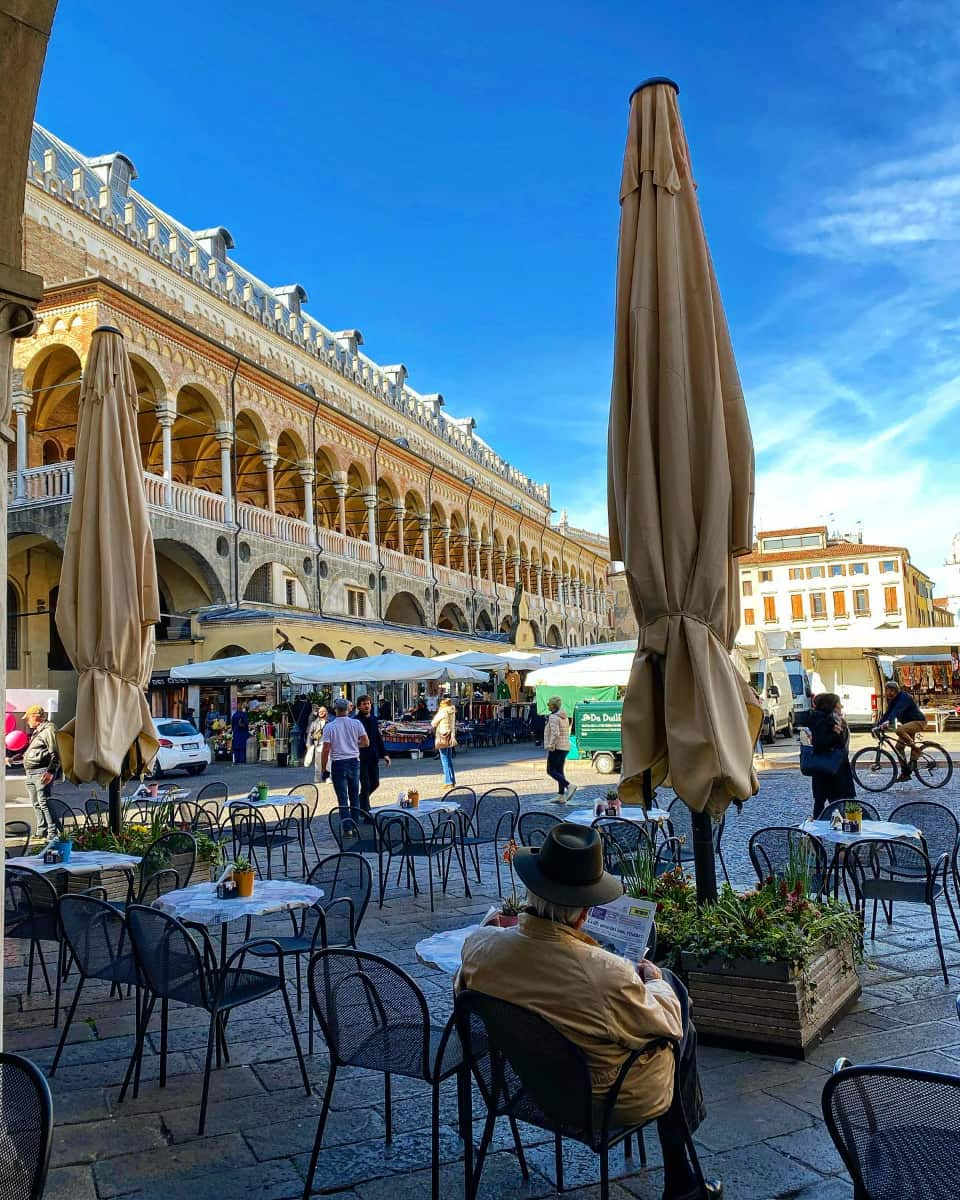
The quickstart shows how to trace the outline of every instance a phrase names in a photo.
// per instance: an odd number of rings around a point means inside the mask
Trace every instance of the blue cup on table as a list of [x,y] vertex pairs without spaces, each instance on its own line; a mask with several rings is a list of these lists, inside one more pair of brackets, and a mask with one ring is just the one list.
[[72,840],[55,840],[52,847],[60,854],[62,863],[69,863],[72,852]]

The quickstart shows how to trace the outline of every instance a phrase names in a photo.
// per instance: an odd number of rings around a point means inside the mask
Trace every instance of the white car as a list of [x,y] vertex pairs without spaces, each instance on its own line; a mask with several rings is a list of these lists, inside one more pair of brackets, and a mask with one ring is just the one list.
[[160,748],[148,774],[154,780],[167,772],[181,768],[191,775],[198,775],[204,772],[212,759],[210,747],[194,725],[184,720],[162,718],[155,721]]

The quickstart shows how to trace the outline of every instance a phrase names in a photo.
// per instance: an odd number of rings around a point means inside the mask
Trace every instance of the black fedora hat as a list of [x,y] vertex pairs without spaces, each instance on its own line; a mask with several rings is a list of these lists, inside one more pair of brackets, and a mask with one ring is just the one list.
[[519,849],[513,859],[513,869],[531,892],[549,902],[565,906],[590,906],[609,902],[624,892],[621,880],[604,871],[602,845],[598,832],[593,828],[570,823],[559,823],[548,831],[540,847]]

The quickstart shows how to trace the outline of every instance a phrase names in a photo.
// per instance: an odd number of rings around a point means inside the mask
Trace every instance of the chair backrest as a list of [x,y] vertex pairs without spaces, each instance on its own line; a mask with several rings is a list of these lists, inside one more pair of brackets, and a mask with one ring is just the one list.
[[[153,899],[167,891],[189,886],[196,860],[197,843],[192,833],[178,830],[166,833],[157,838],[147,849],[141,862],[141,884],[138,898],[143,901],[148,896]],[[170,871],[176,871],[177,879],[172,875]]]
[[109,800],[101,798],[92,797],[85,800],[84,805],[87,826],[96,826],[105,824],[109,814]]
[[67,894],[60,899],[59,912],[62,931],[79,969],[85,977],[100,978],[125,952],[129,954],[129,941],[124,949],[126,927],[123,916],[110,904],[90,896],[79,894]]
[[28,867],[6,866],[5,871],[5,893],[4,936],[14,936],[16,925],[26,922],[30,924],[41,923],[45,933],[50,932],[51,939],[60,935],[57,915],[59,904],[59,895],[48,877]]
[[508,787],[494,787],[486,791],[478,798],[476,811],[473,822],[473,827],[477,836],[503,839],[508,839],[513,836],[517,820],[520,813],[520,801],[517,792]]
[[216,841],[221,829],[219,822],[219,813],[212,804],[210,808],[195,801],[181,801],[175,805],[172,815],[173,823],[181,828],[185,828],[195,833],[200,833]]
[[942,854],[947,853],[953,856],[960,833],[960,826],[954,813],[943,804],[929,801],[912,801],[900,805],[892,811],[889,818],[891,822],[911,825],[921,830],[929,857],[935,862]]
[[123,817],[126,822],[149,825],[153,822],[154,810],[153,806],[134,800],[125,803],[123,807]]
[[[830,821],[836,811],[843,817],[846,804],[850,801],[843,800],[832,802],[824,807],[817,820]],[[856,799],[860,806],[863,818],[869,820],[881,820],[879,812],[871,803],[861,800],[859,793]]]
[[424,995],[409,975],[384,958],[354,950],[326,948],[312,957],[308,970],[310,1001],[327,1043],[332,1064],[353,1066],[426,1079],[430,1073],[430,1018]]
[[375,819],[379,843],[382,848],[393,854],[402,853],[405,848],[412,846],[419,846],[426,842],[429,835],[419,820],[406,811],[390,811],[379,813]]
[[226,805],[229,797],[228,789],[226,784],[221,782],[211,782],[203,786],[196,795],[196,802],[201,805],[214,802]]
[[456,803],[463,813],[468,823],[473,820],[477,805],[477,797],[474,789],[465,785],[456,785],[444,794],[444,801],[450,803]]
[[235,857],[245,853],[245,857],[251,857],[253,849],[258,846],[262,847],[266,845],[269,839],[269,828],[261,810],[243,803],[233,803],[228,807],[229,821],[232,835],[233,851]]
[[455,1010],[460,1039],[485,1102],[495,1102],[499,1111],[507,1106],[516,1117],[536,1125],[585,1140],[593,1140],[593,1096],[590,1072],[584,1053],[542,1017],[532,1011],[479,992],[464,990],[456,997]]
[[780,879],[787,875],[803,870],[807,873],[810,890],[818,891],[822,888],[827,867],[825,851],[818,841],[794,827],[767,827],[753,833],[748,844],[748,853],[758,879],[762,882],[772,877]]
[[32,833],[31,827],[28,822],[20,820],[5,821],[5,840],[16,840],[16,844],[11,847],[5,847],[5,857],[24,856],[28,854]]
[[0,1195],[5,1200],[41,1200],[45,1187],[52,1143],[53,1109],[49,1087],[42,1073],[31,1061],[14,1054],[0,1053]]
[[297,795],[302,796],[307,812],[307,819],[312,820],[316,814],[319,806],[319,790],[316,784],[309,783],[292,787],[288,791],[287,796]]
[[[307,882],[322,889],[324,894],[320,903],[326,914],[326,940],[328,945],[348,945],[359,929],[369,903],[372,887],[372,874],[370,866],[361,855],[353,853],[339,853],[322,858],[309,874]],[[352,915],[346,904],[334,903],[346,898],[352,902]],[[307,929],[314,923],[308,919]]]
[[845,1068],[832,1075],[824,1086],[821,1103],[826,1126],[852,1178],[857,1196],[869,1200],[884,1200],[888,1197],[922,1197],[926,1200],[955,1200],[957,1193],[957,1147],[960,1142],[960,1077],[896,1066],[862,1066]]
[[848,878],[853,881],[858,898],[862,897],[864,885],[872,879],[879,878],[889,871],[899,875],[908,875],[918,880],[926,880],[929,884],[933,879],[933,864],[918,841],[902,839],[893,841],[866,838],[847,846],[844,858],[844,865]]
[[129,906],[126,913],[127,927],[138,967],[149,989],[160,998],[182,995],[185,990],[197,990],[206,997],[206,977],[199,947],[188,929],[178,920],[153,907],[138,904]]
[[50,797],[47,801],[47,807],[58,831],[67,834],[77,831],[81,824],[81,814],[77,813],[68,803],[55,797]]
[[621,859],[632,857],[643,849],[648,850],[653,858],[653,845],[644,827],[639,824],[623,818],[611,817],[599,817],[594,820],[593,825],[600,835],[603,845],[605,865],[608,870],[616,870]]
[[378,838],[375,820],[370,812],[356,808],[345,813],[337,806],[328,813],[328,822],[332,836],[341,851],[355,853],[369,852],[376,853],[378,846]]
[[518,829],[520,841],[525,847],[539,847],[550,828],[562,822],[563,818],[554,814],[536,810],[532,810],[521,814],[518,823]]

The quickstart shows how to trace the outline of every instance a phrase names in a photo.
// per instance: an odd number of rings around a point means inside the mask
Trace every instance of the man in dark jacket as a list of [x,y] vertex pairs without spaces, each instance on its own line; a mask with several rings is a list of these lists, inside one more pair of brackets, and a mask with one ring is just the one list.
[[356,719],[363,725],[369,743],[367,747],[360,749],[360,789],[359,796],[361,809],[370,812],[370,797],[379,786],[379,763],[382,758],[388,767],[392,761],[386,753],[379,727],[379,722],[372,709],[372,701],[370,695],[361,695],[357,701]]
[[920,752],[915,743],[915,735],[926,728],[926,719],[911,693],[902,688],[894,681],[889,681],[885,687],[887,707],[876,728],[883,729],[889,728],[893,721],[898,722],[894,733],[901,751],[908,747],[910,751],[909,760],[905,760],[904,769],[899,781],[906,782],[910,777]]
[[39,837],[51,838],[57,831],[55,822],[48,808],[52,785],[60,770],[60,759],[55,728],[40,705],[32,705],[25,710],[24,720],[30,732],[30,740],[23,754],[23,764],[29,798],[37,814]]

